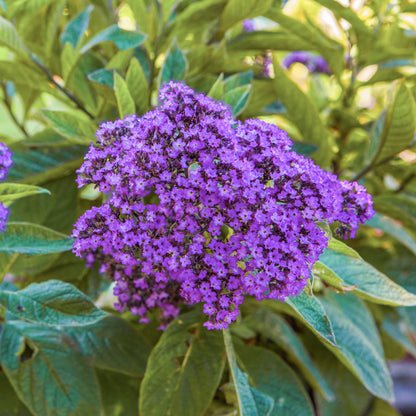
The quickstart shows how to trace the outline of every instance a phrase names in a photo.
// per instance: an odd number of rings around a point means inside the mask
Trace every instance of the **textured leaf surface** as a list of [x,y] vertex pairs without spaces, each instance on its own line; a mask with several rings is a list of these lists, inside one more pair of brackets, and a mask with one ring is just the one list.
[[233,89],[225,93],[223,101],[228,104],[232,107],[232,113],[235,118],[243,111],[246,106],[248,102],[251,90],[251,85],[247,85],[245,86],[240,86]]
[[333,295],[328,299],[321,298],[321,301],[325,308],[330,319],[337,343],[339,348],[334,348],[328,345],[327,346],[362,382],[368,390],[374,395],[388,401],[393,401],[393,389],[391,377],[385,361],[381,343],[376,326],[371,315],[360,300],[350,293],[345,295]]
[[334,399],[334,392],[323,377],[316,368],[304,346],[292,328],[288,325],[286,321],[278,315],[268,310],[258,310],[245,321],[251,329],[260,333],[264,336],[276,343],[279,347],[283,348],[288,355],[290,360],[300,369],[311,386],[318,390],[327,400]]
[[4,290],[0,290],[0,299],[3,301],[6,308],[14,317],[35,323],[50,326],[70,326],[87,325],[96,322],[107,315],[94,306],[93,301],[80,291],[70,284],[54,280],[41,283],[34,283],[22,290],[16,291]]
[[149,89],[148,85],[147,80],[142,67],[137,59],[133,58],[130,63],[126,76],[126,83],[129,91],[136,105],[138,115],[139,114],[143,114],[147,112],[149,108]]
[[[0,341],[0,352],[2,359],[2,367],[20,398],[36,416],[75,416],[96,415],[100,414],[101,402],[97,381],[93,369],[81,353],[72,348],[74,342],[61,331],[57,331],[42,325],[34,325],[28,322],[18,321],[10,321],[3,325]],[[42,386],[41,393],[38,386]]]
[[345,286],[357,286],[353,291],[356,295],[373,302],[378,303],[399,306],[399,305],[410,306],[416,305],[416,296],[405,290],[364,260],[355,258],[327,249],[321,254],[319,261],[343,280]]
[[224,366],[224,346],[220,331],[209,331],[202,327],[200,314],[189,313],[180,316],[170,324],[151,353],[145,375],[141,386],[140,401],[140,413],[147,416],[166,416],[171,415],[196,416],[203,415],[211,400],[220,381]]
[[121,76],[114,72],[114,89],[120,118],[124,118],[126,115],[135,114],[135,104],[133,99],[130,93],[126,82]]
[[[236,352],[255,387],[262,393],[273,399],[273,407],[266,413],[259,412],[258,415],[262,416],[266,414],[272,416],[310,416],[314,415],[312,405],[300,380],[292,369],[278,356],[272,352],[264,348],[253,346],[247,346],[240,344],[236,344]],[[255,413],[247,413],[251,416]]]

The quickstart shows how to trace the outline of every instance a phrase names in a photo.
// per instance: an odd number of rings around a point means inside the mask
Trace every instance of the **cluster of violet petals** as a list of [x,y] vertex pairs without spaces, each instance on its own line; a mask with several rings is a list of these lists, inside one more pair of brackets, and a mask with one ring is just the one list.
[[[5,180],[9,169],[13,163],[12,158],[12,154],[9,149],[6,145],[0,142],[0,180]],[[9,209],[2,203],[0,203],[0,233],[5,233],[7,225],[7,221],[9,214]]]
[[304,51],[294,51],[287,55],[282,62],[284,67],[289,68],[292,64],[296,63],[300,63],[306,66],[308,70],[312,73],[321,73],[329,75],[332,73],[327,62],[322,56],[316,55],[310,52]]
[[307,159],[290,150],[292,144],[286,133],[275,126],[255,119],[242,122],[234,120],[227,105],[195,92],[184,84],[172,81],[161,88],[158,107],[141,117],[133,116],[102,124],[97,132],[98,143],[91,146],[84,163],[78,172],[78,186],[93,184],[109,196],[105,203],[86,212],[76,223],[73,235],[76,239],[73,251],[91,264],[98,262],[105,273],[116,282],[114,292],[120,301],[114,306],[121,311],[127,308],[143,322],[148,322],[147,311],[160,307],[162,328],[179,313],[179,305],[202,303],[208,318],[204,325],[210,329],[222,329],[236,319],[245,295],[251,295],[258,299],[280,299],[299,294],[305,286],[311,268],[327,245],[327,239],[317,221],[341,222],[340,234],[353,236],[359,224],[373,216],[372,201],[362,186],[356,183],[342,182]]

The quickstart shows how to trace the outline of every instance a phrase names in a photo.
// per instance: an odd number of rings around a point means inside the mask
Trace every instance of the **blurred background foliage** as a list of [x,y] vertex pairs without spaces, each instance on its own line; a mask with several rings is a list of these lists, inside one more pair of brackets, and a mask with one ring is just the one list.
[[[236,415],[238,407],[243,415],[385,416],[398,414],[391,405],[393,390],[385,362],[416,354],[416,152],[415,148],[416,38],[416,1],[257,0],[0,0],[0,140],[12,148],[15,162],[8,181],[40,186],[51,191],[13,202],[8,233],[0,237],[1,299],[7,302],[0,315],[3,324],[0,345],[0,415],[138,415],[139,386],[143,378],[140,401],[141,415]],[[224,370],[223,350],[212,332],[207,336],[218,364],[207,369],[205,385],[184,362],[195,341],[196,314],[185,315],[186,328],[176,321],[161,337],[155,323],[138,325],[130,315],[101,317],[86,323],[88,331],[17,316],[9,305],[14,295],[29,289],[25,296],[45,307],[45,296],[57,297],[65,289],[95,310],[87,296],[113,315],[107,282],[63,246],[76,218],[90,207],[101,203],[103,196],[91,187],[78,190],[73,179],[99,123],[133,113],[143,114],[157,105],[157,91],[161,83],[174,78],[231,105],[235,116],[241,119],[257,117],[280,126],[296,142],[295,149],[345,179],[361,181],[373,196],[377,215],[360,230],[356,239],[346,242],[353,250],[335,241],[314,269],[309,292],[287,302],[246,303],[241,321],[231,329],[239,365]],[[330,69],[323,74],[297,61],[288,68],[281,64],[293,51],[307,51],[325,59]],[[54,279],[65,283],[47,286],[43,294],[24,287]],[[178,371],[189,382],[187,386],[176,379]],[[64,318],[53,307],[56,324]],[[191,355],[195,369],[202,357]],[[146,358],[155,345],[145,373]],[[78,304],[70,313],[79,316]],[[230,373],[234,378],[234,386],[228,382]],[[47,240],[44,252],[38,249]]]

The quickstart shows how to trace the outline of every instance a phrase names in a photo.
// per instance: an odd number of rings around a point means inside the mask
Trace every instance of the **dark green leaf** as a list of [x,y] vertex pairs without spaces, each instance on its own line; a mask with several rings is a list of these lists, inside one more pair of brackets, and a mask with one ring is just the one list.
[[129,91],[129,88],[125,80],[119,75],[115,71],[114,76],[114,90],[117,102],[118,109],[120,117],[123,118],[127,115],[134,114],[135,112],[135,104],[133,99]]
[[193,313],[181,315],[171,323],[160,339],[150,356],[145,376],[141,385],[140,400],[140,413],[147,416],[164,416],[168,415],[195,416],[203,415],[213,397],[221,378],[224,366],[224,346],[221,334],[217,331],[209,331],[202,327],[200,320],[201,315]]
[[51,280],[40,284],[35,283],[22,290],[16,291],[0,290],[0,298],[7,310],[17,318],[27,321],[48,326],[57,326],[61,327],[66,326],[72,327],[82,325],[88,325],[104,318],[106,314],[95,307],[91,299],[70,284],[55,280]]
[[[253,346],[246,346],[242,344],[236,344],[236,352],[255,387],[263,394],[272,399],[273,405],[272,409],[267,413],[258,413],[259,416],[267,415],[274,416],[313,416],[314,413],[311,402],[300,380],[295,373],[282,359],[272,352],[264,348]],[[251,416],[256,413],[248,413]]]
[[0,366],[0,389],[2,396],[0,403],[0,415],[5,416],[32,416],[32,415],[23,403],[19,399],[14,390],[3,371],[2,372]]
[[309,384],[317,390],[328,400],[334,399],[334,392],[316,368],[302,343],[293,330],[279,315],[267,310],[258,310],[248,318],[245,322],[252,329],[260,333],[265,337],[276,343],[279,347],[283,348],[291,361],[301,370]]
[[315,145],[310,144],[308,143],[298,142],[294,142],[294,143],[291,150],[301,155],[307,156],[309,155],[318,149],[319,148]]
[[65,235],[48,228],[36,224],[21,222],[9,222],[7,226],[7,230],[5,234],[0,234],[0,252],[11,254],[17,253],[29,255],[55,253],[71,250],[73,245],[74,240]]
[[[3,325],[0,340],[0,354],[2,358],[2,367],[13,386],[19,397],[36,416],[74,416],[97,415],[101,413],[101,400],[97,381],[93,370],[86,359],[77,351],[73,347],[74,341],[62,332],[42,325],[34,325],[30,323],[21,321],[10,321]],[[42,386],[41,393],[38,386]]]
[[352,294],[344,295],[333,295],[328,299],[320,298],[329,317],[335,336],[339,348],[335,348],[327,344],[326,345],[338,358],[345,365],[352,371],[355,376],[359,378],[368,390],[374,395],[385,400],[392,401],[393,397],[392,380],[387,366],[385,362],[381,342],[372,316],[367,310],[362,302]]
[[68,23],[61,35],[61,41],[63,45],[67,42],[70,43],[73,48],[77,47],[83,36],[88,27],[90,16],[94,6],[90,5],[83,11],[79,14]]
[[170,47],[165,60],[161,69],[160,76],[159,74],[160,80],[159,84],[162,85],[163,83],[173,79],[176,80],[183,80],[185,77],[187,69],[187,61],[185,55],[178,45],[175,39]]
[[134,48],[142,44],[147,36],[137,32],[132,32],[123,30],[116,24],[107,28],[95,36],[80,49],[80,53],[83,54],[96,45],[102,42],[111,41],[115,43],[117,47],[121,50],[125,50],[129,49]]
[[50,192],[46,189],[31,185],[18,184],[12,183],[0,183],[0,202],[7,205],[18,199],[37,194],[46,194],[50,195]]
[[412,343],[412,338],[408,328],[405,321],[394,321],[386,317],[382,322],[382,328],[386,333],[403,347],[411,354],[416,358],[416,346],[414,340]]
[[233,89],[228,92],[224,95],[223,101],[228,104],[232,107],[232,113],[235,118],[243,111],[246,106],[248,102],[251,90],[251,85],[247,85],[245,86],[241,86]]
[[76,340],[84,356],[91,357],[93,364],[98,367],[127,374],[134,376],[143,376],[145,372],[148,357],[150,353],[150,348],[139,334],[133,328],[128,322],[119,317],[101,314],[100,320],[86,326],[71,326],[66,331],[72,338]]

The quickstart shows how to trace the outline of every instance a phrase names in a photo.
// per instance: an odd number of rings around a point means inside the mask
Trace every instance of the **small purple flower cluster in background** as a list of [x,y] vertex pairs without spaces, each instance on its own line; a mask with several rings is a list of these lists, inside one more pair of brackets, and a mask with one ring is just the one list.
[[242,25],[243,31],[248,32],[256,31],[255,30],[255,24],[253,19],[244,19]]
[[234,120],[227,105],[195,92],[182,83],[171,82],[160,89],[160,106],[139,118],[133,115],[121,120],[103,123],[97,133],[98,143],[91,146],[78,177],[78,185],[94,184],[109,197],[105,203],[86,212],[76,223],[73,235],[76,239],[73,250],[91,265],[96,261],[100,263],[101,270],[116,282],[114,293],[120,298],[115,307],[121,311],[127,308],[147,323],[147,310],[158,307],[163,311],[161,322],[163,327],[178,314],[180,304],[204,303],[204,311],[210,318],[204,325],[211,330],[223,328],[236,319],[245,295],[251,295],[258,299],[283,299],[300,293],[305,286],[311,268],[327,245],[327,238],[317,221],[341,222],[340,235],[353,236],[359,224],[373,215],[371,198],[362,186],[355,183],[342,182],[307,159],[290,150],[292,144],[286,133],[275,126],[255,119],[242,122]]
[[323,73],[329,75],[332,73],[326,61],[322,56],[316,55],[310,52],[304,51],[296,51],[290,53],[283,59],[282,63],[284,67],[289,68],[293,64],[297,62],[303,64],[307,67],[310,72],[315,73]]
[[[12,154],[9,149],[6,145],[0,142],[0,180],[6,179],[9,168],[11,167],[13,163],[12,158]],[[7,219],[9,214],[9,210],[4,204],[0,203],[0,233],[4,233],[6,230]]]

